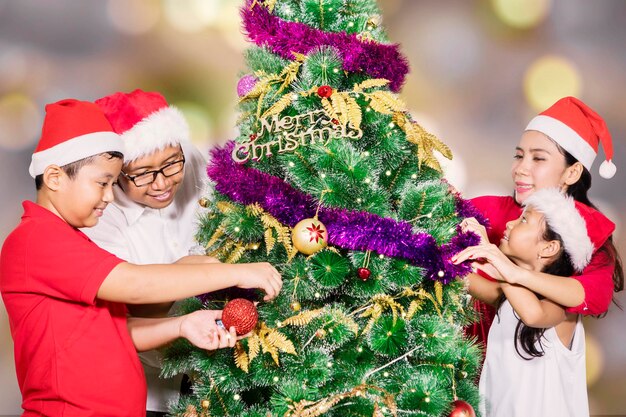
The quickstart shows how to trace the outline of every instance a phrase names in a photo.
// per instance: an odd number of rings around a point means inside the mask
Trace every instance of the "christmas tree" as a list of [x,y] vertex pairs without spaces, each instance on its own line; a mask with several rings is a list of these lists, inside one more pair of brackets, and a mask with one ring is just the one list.
[[[166,351],[164,374],[188,373],[192,382],[192,394],[182,397],[171,411],[180,416],[447,416],[459,398],[477,408],[478,396],[475,380],[480,361],[480,350],[463,336],[462,329],[473,317],[462,284],[455,278],[468,272],[468,265],[453,265],[448,259],[465,246],[477,243],[476,235],[460,233],[459,219],[477,214],[444,179],[435,152],[451,159],[450,148],[414,121],[397,94],[409,69],[397,46],[389,43],[381,23],[381,15],[375,0],[248,0],[241,9],[244,29],[253,46],[246,52],[247,72],[239,79],[239,136],[225,147],[213,151],[207,172],[215,187],[215,195],[200,202],[208,209],[197,238],[208,254],[228,263],[269,261],[281,272],[284,283],[280,296],[271,302],[258,303],[258,321],[251,336],[238,342],[235,348],[208,353],[180,340]],[[186,300],[183,313],[202,308],[221,309],[232,298],[254,298],[256,294],[226,291]],[[252,320],[253,313],[241,313],[243,322]]]

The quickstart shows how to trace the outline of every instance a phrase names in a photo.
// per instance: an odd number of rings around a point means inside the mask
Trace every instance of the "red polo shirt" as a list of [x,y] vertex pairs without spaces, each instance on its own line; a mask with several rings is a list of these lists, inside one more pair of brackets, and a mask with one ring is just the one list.
[[98,289],[111,270],[123,261],[100,248],[79,231],[48,210],[26,200],[21,223],[5,240],[0,257],[0,289],[8,314],[14,343],[16,370],[23,401],[24,416],[116,416],[145,417],[146,388],[142,369],[126,326],[126,305],[96,299]]

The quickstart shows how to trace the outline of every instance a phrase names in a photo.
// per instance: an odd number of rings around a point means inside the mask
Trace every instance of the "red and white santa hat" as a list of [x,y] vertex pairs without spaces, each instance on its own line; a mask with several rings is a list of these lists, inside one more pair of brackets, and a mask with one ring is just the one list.
[[189,127],[182,113],[174,107],[169,105],[163,96],[156,92],[147,92],[137,89],[130,93],[118,92],[94,101],[102,110],[113,127],[114,131],[120,134],[124,142],[124,154],[125,162],[129,162],[167,147],[190,141]]
[[569,255],[575,269],[580,272],[587,266],[594,252],[603,245],[613,232],[615,228],[614,223],[598,211],[569,197],[556,188],[545,188],[535,192],[523,202],[525,207],[531,206],[544,215],[545,220],[549,227],[561,237],[565,250]]
[[76,161],[105,152],[123,152],[124,148],[120,136],[114,132],[111,125],[99,107],[93,103],[74,99],[66,99],[46,105],[41,137],[32,157],[29,172],[33,178],[43,173],[48,166],[53,165],[63,166]]
[[573,156],[589,170],[598,152],[599,143],[601,143],[605,153],[606,159],[601,165],[599,169],[600,176],[607,178],[612,178],[617,170],[612,161],[613,155],[613,146],[611,136],[605,122],[598,114],[577,98],[573,97],[563,97],[546,110],[531,120],[526,129],[542,132],[556,142]]

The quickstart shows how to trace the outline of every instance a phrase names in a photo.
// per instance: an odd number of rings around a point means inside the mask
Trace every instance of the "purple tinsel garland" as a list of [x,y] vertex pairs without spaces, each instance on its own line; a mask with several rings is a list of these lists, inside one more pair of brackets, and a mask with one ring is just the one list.
[[356,34],[326,32],[312,28],[302,23],[285,21],[273,15],[264,7],[259,6],[251,9],[249,0],[241,11],[244,27],[250,40],[261,46],[267,46],[275,53],[286,59],[291,60],[295,59],[293,52],[305,54],[321,46],[330,46],[336,48],[343,60],[343,69],[349,72],[363,71],[373,78],[383,78],[389,80],[389,88],[395,92],[399,91],[409,70],[409,66],[405,57],[400,54],[397,44],[387,45],[358,39]]
[[[343,209],[320,207],[317,217],[328,229],[328,244],[350,250],[366,251],[371,250],[389,257],[403,258],[415,265],[426,269],[426,277],[448,283],[456,277],[464,275],[471,271],[468,264],[454,265],[449,260],[451,256],[466,247],[478,243],[478,237],[472,233],[460,233],[447,244],[439,247],[431,235],[424,233],[414,233],[410,223],[382,217],[368,212],[352,211]],[[237,202],[246,205],[256,203],[282,223],[290,227],[294,226],[301,220],[314,217],[317,206],[316,199],[301,192],[282,180],[263,172],[235,163],[230,156],[235,143],[231,142],[224,149],[213,149],[211,161],[207,168],[207,174],[215,183],[216,190]]]

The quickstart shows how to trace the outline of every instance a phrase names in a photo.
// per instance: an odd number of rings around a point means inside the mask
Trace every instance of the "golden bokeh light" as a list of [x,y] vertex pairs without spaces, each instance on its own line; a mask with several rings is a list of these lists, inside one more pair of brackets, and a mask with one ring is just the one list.
[[38,138],[42,116],[37,107],[30,97],[20,93],[11,93],[0,97],[0,148],[12,150],[17,150],[24,149],[32,145]]
[[198,32],[215,24],[219,19],[221,7],[224,7],[224,0],[213,0],[209,1],[203,0],[163,0],[163,11],[166,19],[173,27],[182,32]]
[[582,85],[581,78],[577,69],[573,63],[564,58],[557,56],[545,56],[535,61],[527,70],[524,77],[524,93],[528,102],[533,109],[538,112],[542,111],[564,96],[580,96]]
[[118,30],[123,33],[134,35],[146,33],[152,29],[156,24],[160,16],[160,6],[157,0],[109,0],[107,7],[107,12],[112,25]]
[[544,21],[550,10],[551,4],[551,0],[491,0],[492,6],[497,16],[506,24],[512,27],[522,29],[526,29],[534,27]]
[[206,109],[196,103],[190,102],[178,102],[174,105],[182,111],[189,125],[192,142],[200,149],[206,148],[210,145],[212,125],[209,115]]
[[596,383],[602,374],[604,367],[604,355],[600,343],[591,334],[586,334],[586,358],[587,384],[589,388]]
[[239,7],[222,7],[219,13],[219,17],[214,26],[215,26],[222,36],[222,40],[238,51],[242,51],[249,47],[250,44],[246,36],[241,36],[241,20]]

